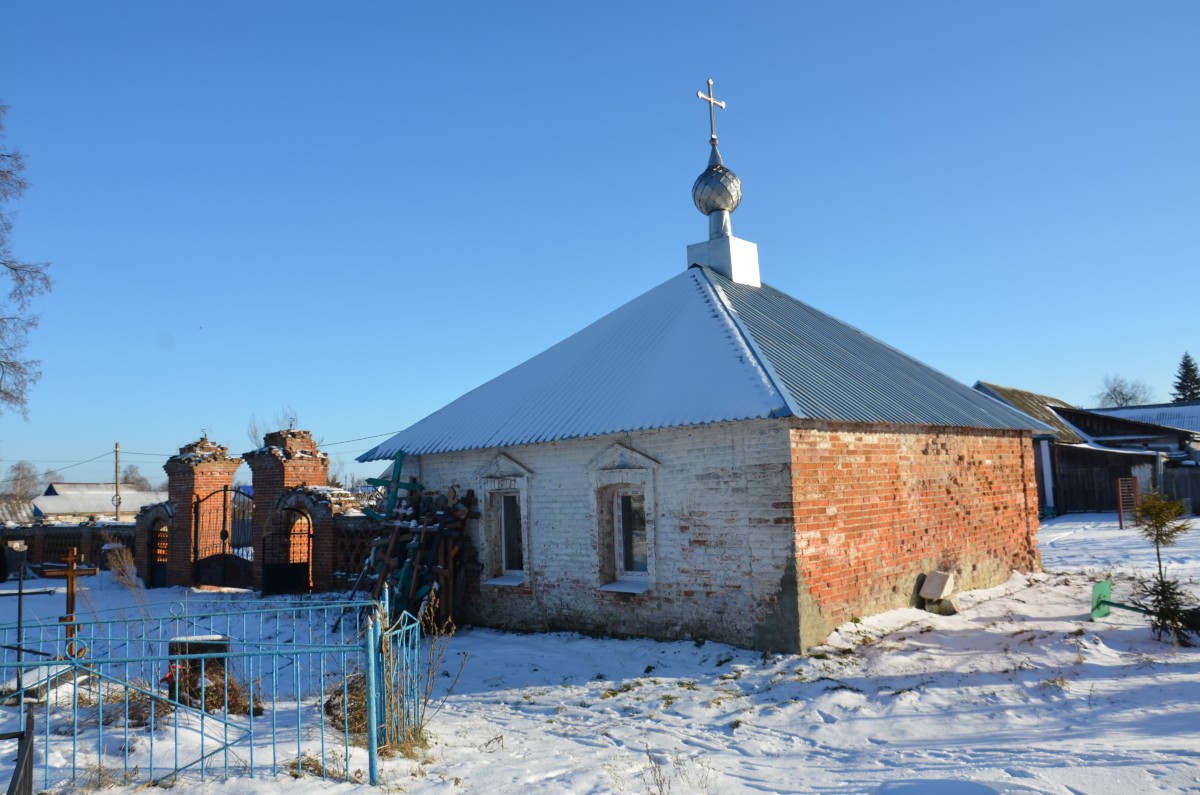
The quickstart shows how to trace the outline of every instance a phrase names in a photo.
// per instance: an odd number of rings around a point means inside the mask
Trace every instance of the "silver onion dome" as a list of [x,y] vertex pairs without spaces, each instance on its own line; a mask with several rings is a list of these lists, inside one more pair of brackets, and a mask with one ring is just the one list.
[[692,194],[695,205],[699,211],[707,216],[718,211],[731,212],[737,208],[741,200],[742,190],[740,181],[736,174],[725,166],[717,147],[717,140],[714,135],[711,140],[712,150],[707,169],[696,178],[692,188]]

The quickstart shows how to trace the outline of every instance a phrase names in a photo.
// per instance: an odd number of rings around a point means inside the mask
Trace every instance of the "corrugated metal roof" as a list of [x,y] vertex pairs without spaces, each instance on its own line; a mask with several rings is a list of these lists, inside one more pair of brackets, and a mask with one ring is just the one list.
[[1003,403],[978,392],[869,335],[767,285],[754,287],[738,284],[709,269],[703,269],[773,368],[780,385],[789,394],[795,415],[803,418],[900,424],[994,428],[1044,429],[1041,423]]
[[[109,515],[116,512],[112,502],[113,493],[84,490],[67,494],[45,495],[35,497],[32,501],[38,515],[45,517],[68,515]],[[122,489],[122,498],[121,509],[122,513],[131,517],[143,506],[164,502],[170,498],[167,492],[147,492]]]
[[32,500],[15,498],[0,499],[0,524],[32,524],[34,517],[33,505]]
[[718,301],[708,280],[698,271],[685,271],[628,303],[574,335],[472,391],[360,456],[360,462],[390,458],[399,450],[414,454],[527,444],[618,432],[787,415],[787,405]]
[[804,418],[904,424],[1050,430],[1039,422],[928,367],[889,346],[773,288],[736,285],[708,268],[693,267],[633,300],[569,338],[467,394],[358,457],[361,462],[391,458],[401,450],[410,455],[526,444],[628,431],[791,415]]
[[1108,408],[1096,408],[1091,411],[1162,426],[1200,432],[1200,402],[1194,402]]

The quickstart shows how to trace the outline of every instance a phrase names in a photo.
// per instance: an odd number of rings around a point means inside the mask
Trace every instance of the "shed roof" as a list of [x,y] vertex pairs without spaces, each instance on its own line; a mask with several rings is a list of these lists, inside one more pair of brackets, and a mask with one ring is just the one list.
[[[112,500],[113,492],[109,483],[109,490],[105,492],[96,491],[70,492],[63,494],[48,494],[33,498],[33,503],[36,515],[49,518],[56,516],[96,516],[113,514],[115,510]],[[168,492],[145,492],[122,488],[121,512],[133,515],[143,506],[167,501],[169,497]]]
[[786,417],[878,423],[1050,431],[1045,425],[998,400],[970,388],[862,332],[767,285],[752,287],[737,284],[708,268],[695,265],[621,307],[563,341],[461,397],[358,457],[361,462],[390,458],[400,451],[413,455],[528,444],[612,433],[748,419]]
[[1075,409],[1073,405],[1059,399],[1025,390],[977,381],[974,388],[1005,402],[1051,427],[1058,442],[1065,444],[1080,444],[1086,440],[1068,423],[1052,409],[1057,408]]
[[32,523],[34,516],[33,504],[31,500],[19,498],[2,498],[0,502],[0,524],[28,524]]
[[1091,411],[1137,421],[1186,430],[1200,432],[1200,400],[1181,403],[1173,403],[1111,408],[1096,408]]

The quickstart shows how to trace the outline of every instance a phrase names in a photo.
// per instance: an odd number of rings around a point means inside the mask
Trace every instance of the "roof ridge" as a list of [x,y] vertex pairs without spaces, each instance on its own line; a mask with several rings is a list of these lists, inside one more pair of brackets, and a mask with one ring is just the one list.
[[742,322],[739,315],[721,286],[710,278],[708,266],[692,265],[703,277],[703,284],[707,286],[713,305],[720,309],[724,318],[737,334],[742,344],[753,358],[752,364],[762,372],[768,384],[782,399],[786,411],[773,413],[773,417],[801,416],[789,390],[779,377],[774,367],[753,336]]

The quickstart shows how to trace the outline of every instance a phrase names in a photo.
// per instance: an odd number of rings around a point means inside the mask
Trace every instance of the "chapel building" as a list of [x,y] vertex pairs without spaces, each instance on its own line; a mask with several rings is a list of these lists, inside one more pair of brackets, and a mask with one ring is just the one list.
[[402,452],[404,477],[432,488],[472,489],[480,498],[480,519],[468,524],[480,571],[460,606],[462,619],[480,625],[521,630],[563,630],[672,639],[708,639],[779,652],[803,652],[848,619],[912,604],[919,576],[936,569],[952,571],[961,589],[995,586],[1016,570],[1038,570],[1038,504],[1031,433],[1046,426],[761,281],[757,245],[732,236],[730,216],[741,200],[741,182],[723,163],[713,124],[709,163],[692,188],[696,207],[709,218],[709,239],[687,247],[687,268],[556,345],[461,397],[360,456],[359,461],[392,459]]

